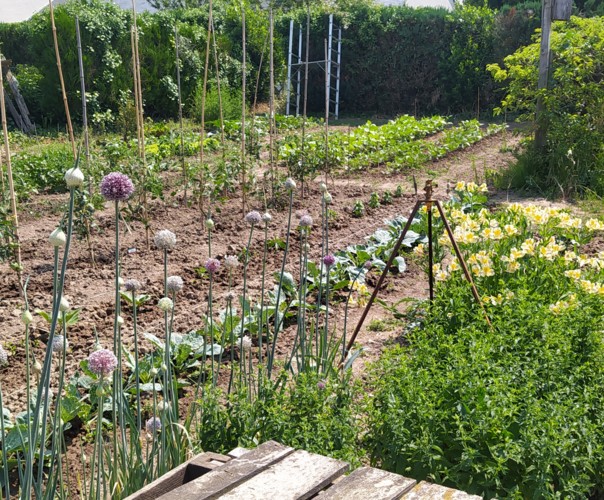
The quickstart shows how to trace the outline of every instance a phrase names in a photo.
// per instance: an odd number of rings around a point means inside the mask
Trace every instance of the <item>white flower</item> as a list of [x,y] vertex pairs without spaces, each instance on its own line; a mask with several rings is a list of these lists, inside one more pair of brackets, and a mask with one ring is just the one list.
[[124,324],[124,320],[122,316],[118,316],[117,319],[117,324],[121,326],[122,325]]
[[296,189],[296,185],[295,181],[291,178],[287,178],[285,182],[285,188],[289,190],[293,190]]
[[330,193],[326,191],[323,195],[323,199],[326,204],[331,204],[332,202],[332,196]]
[[210,230],[214,229],[215,225],[214,221],[210,218],[208,218],[207,220],[206,218],[205,225],[206,229]]
[[162,297],[158,302],[158,306],[162,311],[167,312],[171,311],[173,307],[173,302],[170,298],[166,297]]
[[164,250],[169,250],[173,249],[176,244],[176,237],[174,233],[169,230],[165,229],[157,232],[154,237],[154,242],[157,248]]
[[327,192],[327,185],[323,182],[321,182],[320,185],[320,191],[323,193]]
[[50,234],[49,239],[49,241],[53,247],[61,247],[65,246],[66,242],[66,236],[64,232],[62,231],[60,227],[58,227]]
[[66,172],[64,177],[67,187],[72,188],[79,187],[83,184],[84,180],[84,175],[82,171],[77,167],[75,167],[70,169]]
[[245,335],[240,340],[240,347],[242,351],[248,352],[251,350],[252,344],[251,338],[249,336]]
[[272,217],[269,212],[265,212],[262,216],[262,220],[267,224],[271,223]]

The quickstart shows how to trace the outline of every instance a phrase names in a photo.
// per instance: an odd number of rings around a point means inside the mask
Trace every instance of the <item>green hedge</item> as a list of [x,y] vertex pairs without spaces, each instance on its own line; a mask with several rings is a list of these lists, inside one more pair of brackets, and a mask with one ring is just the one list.
[[[335,10],[337,22],[345,27],[343,34],[341,109],[346,114],[373,113],[391,115],[402,112],[415,114],[472,112],[494,105],[496,86],[485,68],[488,63],[498,62],[529,40],[540,19],[519,7],[498,14],[486,8],[468,7],[449,12],[443,9],[418,9],[377,6],[366,1],[348,2],[341,0]],[[77,121],[80,109],[79,76],[75,36],[75,16],[79,15],[83,41],[85,70],[91,117],[96,113],[110,123],[132,94],[132,77],[130,35],[131,13],[102,0],[72,0],[54,9],[63,68],[72,112]],[[176,117],[176,71],[174,49],[174,27],[178,25],[181,38],[182,88],[185,113],[193,114],[205,62],[206,33],[208,12],[206,6],[196,9],[164,11],[139,15],[142,82],[147,115],[157,118]],[[44,11],[21,23],[0,24],[0,42],[4,55],[11,61],[35,120],[41,124],[64,122],[63,111],[48,12]],[[239,4],[217,1],[214,12],[222,81],[226,87],[237,88],[241,83],[241,14]],[[258,98],[266,100],[268,93],[268,71],[266,44],[268,28],[268,13],[249,4],[246,8],[248,61],[248,96],[253,95],[259,65],[264,52]],[[305,22],[307,12],[303,10],[276,13],[276,82],[284,80],[290,18]],[[317,4],[311,8],[311,60],[324,59],[324,38],[327,32],[328,7]],[[315,66],[310,73],[309,108],[310,112],[321,112],[324,105],[324,78],[322,70]]]

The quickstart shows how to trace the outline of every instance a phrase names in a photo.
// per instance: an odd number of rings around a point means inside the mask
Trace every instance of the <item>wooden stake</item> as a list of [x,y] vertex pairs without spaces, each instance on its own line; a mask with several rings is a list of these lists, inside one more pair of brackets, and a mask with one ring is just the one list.
[[328,92],[330,83],[329,78],[329,71],[327,67],[328,61],[328,44],[327,39],[324,39],[325,57],[325,61],[326,66],[325,71],[325,152],[324,175],[324,182],[327,183],[328,160],[329,144],[328,146],[329,122],[329,92]]
[[[304,163],[306,162],[305,151],[306,130],[307,112],[308,79],[309,70],[310,28],[310,8],[307,2],[306,38],[305,64],[304,81],[303,112],[303,117],[301,135],[301,156]],[[304,166],[303,164],[302,175],[302,196],[304,199]]]
[[180,68],[179,47],[179,38],[177,26],[174,27],[175,36],[176,66],[177,79],[178,101],[179,130],[180,134],[180,149],[181,167],[183,175],[184,187],[184,205],[187,206],[187,188],[188,180],[187,169],[184,157],[184,148],[183,125],[182,103],[181,90]]
[[135,36],[134,26],[131,26],[131,39],[132,61],[133,81],[134,89],[133,87],[136,113],[137,139],[137,150],[139,158],[141,157],[141,151],[140,149],[142,140],[141,139],[141,133],[140,116],[138,111],[139,109],[138,81],[136,65],[136,57],[135,44],[134,40]]
[[245,150],[246,142],[245,124],[246,106],[246,32],[245,9],[245,1],[241,1],[242,17],[242,106],[241,129],[241,169],[242,183],[242,214],[245,215],[246,207],[246,154]]
[[273,10],[271,6],[269,17],[269,97],[269,150],[270,170],[272,178],[271,194],[274,200],[275,194],[275,169],[274,148],[275,122],[275,110],[274,75],[274,25]]
[[57,32],[54,17],[54,12],[52,0],[49,0],[50,13],[50,17],[52,29],[56,60],[59,75],[60,83],[64,105],[67,123],[67,127],[73,153],[74,159],[77,159],[77,154],[72,124],[70,114],[62,69],[57,36]]
[[[15,253],[17,268],[16,270],[21,291],[23,289],[21,252],[19,234],[19,230],[17,206],[16,196],[14,188],[9,140],[8,134],[4,93],[3,73],[1,63],[0,64],[0,113],[4,139],[4,143],[10,199],[10,203],[13,220],[13,225],[15,241]],[[0,61],[2,59],[0,55]]]
[[201,212],[204,207],[203,201],[205,187],[204,184],[204,174],[203,170],[204,152],[205,126],[205,108],[207,93],[208,72],[211,34],[213,24],[212,19],[212,0],[209,0],[209,11],[207,35],[206,46],[204,73],[201,103],[201,121],[200,144],[200,195],[199,199]]
[[[538,92],[548,87],[549,74],[551,50],[551,43],[550,39],[552,20],[552,8],[553,0],[543,0],[541,35],[538,86]],[[546,147],[547,125],[544,121],[543,114],[544,105],[542,97],[538,94],[536,108],[536,119],[537,127],[535,133],[535,144],[538,150],[542,150]]]
[[226,148],[224,126],[224,122],[223,105],[221,91],[221,87],[219,69],[219,65],[217,47],[213,18],[212,17],[211,25],[212,41],[216,75],[217,91],[219,103],[220,122],[221,134],[221,139],[222,155],[223,161],[225,158]]

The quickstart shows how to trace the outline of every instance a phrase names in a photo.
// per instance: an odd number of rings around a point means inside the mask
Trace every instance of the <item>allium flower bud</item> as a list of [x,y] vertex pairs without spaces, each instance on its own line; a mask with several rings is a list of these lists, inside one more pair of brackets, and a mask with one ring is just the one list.
[[66,243],[66,236],[65,234],[60,227],[58,227],[50,234],[49,239],[49,241],[53,247],[64,247]]
[[210,275],[212,275],[218,271],[220,267],[220,261],[214,258],[211,258],[207,259],[204,265],[205,268]]
[[322,391],[326,388],[326,384],[324,380],[321,380],[317,382],[317,389],[321,391]]
[[167,292],[172,293],[177,293],[181,291],[183,289],[184,285],[183,281],[181,277],[176,275],[174,276],[170,276],[168,277],[166,282]]
[[240,349],[243,351],[248,352],[251,350],[252,344],[251,338],[249,336],[245,335],[240,340]]
[[329,268],[335,264],[336,260],[335,256],[331,254],[327,254],[323,259],[323,262],[326,267]]
[[162,425],[161,420],[157,417],[152,417],[147,420],[145,424],[146,431],[151,434],[154,434],[158,432],[162,429]]
[[207,220],[206,218],[205,225],[206,229],[211,230],[213,230],[215,226],[215,225],[214,221],[210,218],[208,218]]
[[267,212],[265,212],[262,216],[262,220],[266,223],[264,224],[269,224],[272,220],[272,216]]
[[321,182],[320,185],[320,191],[323,193],[327,192],[327,185],[323,182]]
[[8,364],[8,354],[1,344],[0,345],[0,366],[4,366]]
[[332,195],[328,192],[326,191],[323,195],[323,199],[326,205],[327,204],[331,204],[333,200]]
[[170,298],[166,297],[162,297],[158,302],[158,305],[159,309],[165,312],[170,312],[173,308],[173,302]]
[[36,360],[32,365],[31,370],[34,375],[40,375],[42,371],[42,367],[39,361]]
[[84,175],[82,171],[78,167],[74,167],[66,171],[64,179],[68,188],[79,187],[83,184],[84,180]]
[[118,277],[118,283],[119,287],[122,287],[124,284],[125,283],[123,278],[122,277]]
[[157,232],[154,237],[154,243],[158,249],[165,250],[169,250],[173,249],[176,244],[176,237],[174,233],[169,230],[165,229]]
[[257,211],[250,211],[245,217],[245,221],[251,225],[253,226],[260,223],[262,221],[262,217],[260,213]]
[[124,320],[122,316],[117,316],[117,319],[116,320],[118,325],[120,325],[120,326],[124,324]]
[[111,172],[102,179],[100,186],[100,191],[103,197],[109,201],[125,201],[134,193],[134,185],[127,175],[117,172]]
[[161,368],[162,371],[165,372],[167,371],[167,365],[164,363],[162,363]]
[[65,297],[61,297],[60,303],[59,306],[59,311],[61,312],[65,312],[69,310],[70,308],[70,304],[66,298]]
[[69,344],[68,343],[63,335],[55,335],[52,342],[51,347],[52,351],[55,353],[61,353],[67,348]]
[[88,368],[95,374],[103,378],[111,374],[115,369],[117,367],[118,361],[115,355],[109,349],[101,349],[91,353],[88,358]]
[[313,220],[311,216],[307,214],[301,217],[299,222],[299,226],[302,228],[309,228],[313,225]]
[[294,190],[296,189],[296,185],[295,181],[291,178],[287,178],[284,185],[285,185],[285,188],[289,190]]
[[138,280],[134,279],[130,279],[125,281],[124,285],[124,289],[128,292],[134,292],[138,291],[141,287],[141,283]]
[[233,255],[226,255],[224,258],[223,263],[224,261],[224,267],[230,272],[237,268],[239,265],[239,261],[237,256]]
[[158,407],[159,411],[166,412],[164,411],[169,411],[171,407],[170,403],[165,401],[161,401],[163,402],[158,403]]
[[157,368],[151,368],[149,374],[153,377],[157,376],[158,374],[159,373]]
[[30,311],[29,310],[25,310],[21,315],[21,319],[22,321],[25,325],[29,325],[33,320],[33,317]]
[[363,268],[364,267],[367,270],[372,269],[370,268],[374,265],[373,264],[371,260],[367,260],[364,264]]

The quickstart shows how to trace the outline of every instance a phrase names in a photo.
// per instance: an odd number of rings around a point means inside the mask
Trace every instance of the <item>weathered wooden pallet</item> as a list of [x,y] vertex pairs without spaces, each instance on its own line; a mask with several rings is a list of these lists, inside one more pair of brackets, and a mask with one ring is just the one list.
[[[345,462],[285,446],[270,440],[251,451],[240,448],[235,449],[227,456],[204,453],[157,480],[126,500],[148,500],[152,498],[163,500],[207,500],[219,498],[229,500],[261,500],[265,499],[298,500],[313,498],[320,500],[425,500],[431,499],[454,500],[477,500],[481,498],[449,488],[422,481],[418,484],[415,480],[385,471],[369,467],[362,467],[345,476],[350,466]],[[212,456],[214,463],[208,467],[208,461]]]

